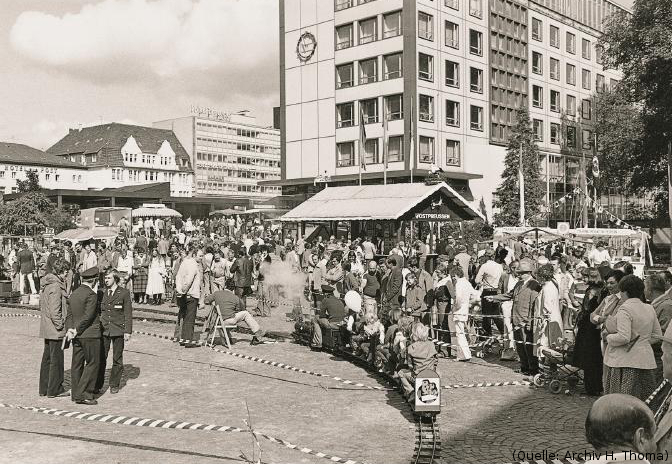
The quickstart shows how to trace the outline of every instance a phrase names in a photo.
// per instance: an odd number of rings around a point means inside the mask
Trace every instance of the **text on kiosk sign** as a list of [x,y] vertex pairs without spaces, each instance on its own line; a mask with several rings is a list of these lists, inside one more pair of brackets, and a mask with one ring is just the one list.
[[416,213],[415,215],[415,219],[439,220],[449,220],[451,219],[451,215],[447,213]]

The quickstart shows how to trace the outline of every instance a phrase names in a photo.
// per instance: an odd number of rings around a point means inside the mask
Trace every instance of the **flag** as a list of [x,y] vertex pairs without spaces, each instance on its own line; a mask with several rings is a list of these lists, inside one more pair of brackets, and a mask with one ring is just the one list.
[[360,160],[361,168],[366,172],[366,161],[365,146],[367,138],[365,124],[365,119],[363,109],[360,103]]
[[524,187],[523,160],[523,147],[522,142],[520,146],[519,159],[519,168],[518,172],[519,176],[519,186],[520,208],[520,222],[521,226],[525,226],[525,198]]

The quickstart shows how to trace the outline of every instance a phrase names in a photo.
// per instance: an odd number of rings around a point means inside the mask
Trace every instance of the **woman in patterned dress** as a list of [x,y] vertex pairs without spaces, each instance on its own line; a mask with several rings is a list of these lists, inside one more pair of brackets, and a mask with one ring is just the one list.
[[147,304],[148,300],[146,293],[148,278],[148,269],[149,263],[143,247],[135,250],[133,269],[133,290],[135,298],[135,302],[138,303]]

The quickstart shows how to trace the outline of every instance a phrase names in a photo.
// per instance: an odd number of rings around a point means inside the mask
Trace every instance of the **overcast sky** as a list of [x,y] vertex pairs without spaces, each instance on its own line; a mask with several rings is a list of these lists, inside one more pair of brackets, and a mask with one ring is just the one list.
[[44,150],[62,137],[69,127],[85,126],[112,121],[151,125],[152,121],[187,115],[192,103],[224,111],[251,110],[261,124],[272,124],[272,107],[279,105],[278,50],[278,0],[0,0],[0,61],[2,65],[0,76],[0,140],[27,144]]

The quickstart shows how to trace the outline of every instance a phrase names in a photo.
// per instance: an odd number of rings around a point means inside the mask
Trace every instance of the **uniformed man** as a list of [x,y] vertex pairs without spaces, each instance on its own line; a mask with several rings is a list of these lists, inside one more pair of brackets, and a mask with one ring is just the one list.
[[103,292],[100,306],[101,310],[102,337],[100,363],[96,386],[96,390],[102,390],[103,386],[108,353],[111,345],[113,350],[113,363],[109,379],[110,393],[115,394],[119,392],[121,378],[123,370],[123,353],[125,342],[129,341],[132,333],[132,308],[130,292],[121,285],[121,276],[115,269],[108,269],[104,274],[104,281],[105,287]]
[[73,349],[71,371],[71,385],[72,399],[76,404],[94,405],[98,404],[94,396],[100,358],[101,329],[100,324],[99,310],[97,304],[97,283],[99,272],[98,267],[92,267],[81,272],[80,276],[83,283],[69,296],[69,304],[70,310],[67,315],[66,324],[68,331],[66,335],[68,339],[73,341]]
[[325,296],[321,303],[321,310],[325,313],[323,317],[317,316],[313,320],[313,336],[311,348],[318,349],[322,348],[322,327],[329,329],[338,329],[340,325],[343,321],[346,315],[345,305],[334,295],[335,288],[329,285],[321,285],[322,292]]

